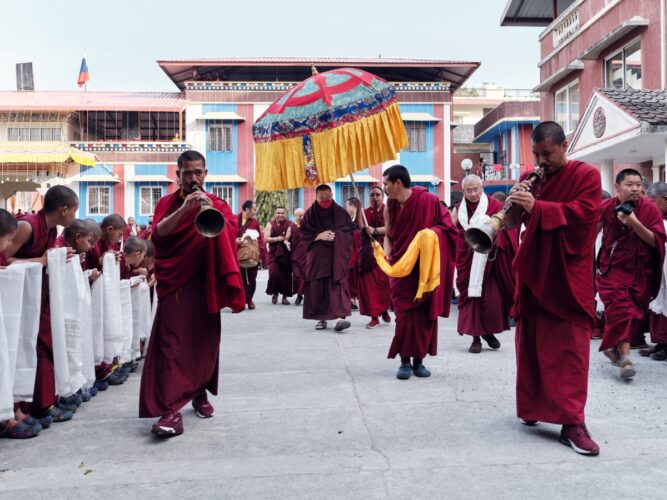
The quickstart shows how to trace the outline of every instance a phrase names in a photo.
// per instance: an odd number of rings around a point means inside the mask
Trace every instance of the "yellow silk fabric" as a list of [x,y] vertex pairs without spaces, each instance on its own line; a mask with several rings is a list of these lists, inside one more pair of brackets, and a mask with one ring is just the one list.
[[256,169],[255,182],[255,190],[272,191],[313,186],[334,181],[364,168],[396,158],[396,154],[407,145],[407,137],[398,104],[394,103],[381,112],[357,121],[310,135],[319,178],[311,181],[306,179],[304,166],[306,161],[303,149],[303,138],[299,137],[270,142],[255,144]]
[[432,229],[423,229],[417,233],[404,254],[393,266],[387,262],[382,246],[373,240],[373,248],[374,256],[381,270],[390,277],[399,278],[409,275],[412,271],[419,258],[419,284],[416,295],[415,300],[421,299],[424,293],[433,291],[440,285],[440,253],[438,236]]

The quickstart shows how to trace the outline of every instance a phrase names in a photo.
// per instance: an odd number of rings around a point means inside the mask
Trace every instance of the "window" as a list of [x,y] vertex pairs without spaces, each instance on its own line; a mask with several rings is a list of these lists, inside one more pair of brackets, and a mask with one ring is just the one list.
[[623,88],[642,89],[641,45],[641,44],[638,39],[605,61],[605,87],[610,88]]
[[295,209],[300,208],[301,204],[300,189],[291,189],[287,191],[288,197],[288,210],[289,214],[293,214]]
[[418,122],[407,122],[405,126],[408,139],[408,143],[407,150],[411,152],[422,152],[426,151],[426,124]]
[[[345,207],[349,198],[357,196],[354,189],[353,185],[342,185],[342,195],[341,206]],[[363,206],[365,204],[365,186],[357,185],[360,200]]]
[[233,210],[234,204],[233,205],[234,198],[234,185],[213,185],[211,189],[212,194],[225,201]]
[[578,80],[555,92],[555,121],[562,126],[566,134],[572,132],[576,127],[579,121],[579,97]]
[[214,151],[228,152],[232,151],[232,125],[209,125],[209,132],[208,151]]
[[10,128],[7,129],[7,141],[61,141],[61,128]]
[[110,188],[106,186],[88,186],[87,191],[88,210],[87,211],[88,215],[107,215],[111,213],[110,204]]
[[162,196],[162,187],[158,186],[142,186],[140,189],[140,199],[139,216],[148,216],[153,214],[158,201]]

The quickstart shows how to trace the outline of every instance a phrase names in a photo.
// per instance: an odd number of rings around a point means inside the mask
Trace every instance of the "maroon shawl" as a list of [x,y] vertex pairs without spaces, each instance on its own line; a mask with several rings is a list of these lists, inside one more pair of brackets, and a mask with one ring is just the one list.
[[[590,165],[579,161],[568,161],[566,165],[550,177],[544,176],[534,187],[535,204],[531,214],[524,213],[523,217],[527,228],[524,234],[514,263],[517,279],[517,301],[515,305],[515,315],[533,315],[534,311],[522,311],[521,306],[526,300],[525,293],[530,292],[539,302],[540,306],[553,315],[586,328],[592,327],[595,308],[593,282],[593,256],[601,198],[601,184],[599,171]],[[529,176],[525,173],[522,180]]]
[[419,306],[426,300],[430,300],[430,318],[435,320],[439,316],[448,317],[450,309],[456,251],[457,230],[453,224],[449,213],[436,197],[423,187],[412,187],[412,194],[401,208],[399,201],[389,199],[388,206],[389,218],[391,223],[389,236],[392,242],[392,251],[389,257],[390,264],[397,262],[404,253],[419,231],[427,228],[433,230],[438,235],[441,264],[441,284],[432,294],[425,294],[421,300],[414,300],[419,281],[419,265],[415,265],[411,274],[404,278],[390,278],[393,310],[400,313]]
[[[338,282],[348,277],[349,265],[353,242],[353,232],[356,227],[346,210],[334,202],[329,209],[322,209],[316,201],[306,212],[301,223],[301,236],[306,252],[306,279],[310,281],[331,276],[334,282]],[[318,234],[327,230],[332,230],[336,234],[333,242],[315,240]]]
[[[152,237],[155,247],[155,273],[158,283],[157,289],[158,297],[162,299],[182,288],[199,274],[205,274],[208,308],[209,313],[213,314],[225,307],[229,307],[235,312],[245,309],[245,300],[237,256],[235,240],[237,232],[236,218],[226,202],[209,193],[206,193],[215,208],[221,212],[225,218],[225,227],[221,234],[213,238],[204,238],[196,230],[193,222],[200,209],[194,206],[190,212],[184,215],[176,229],[168,236],[163,236],[153,233]],[[163,219],[178,209],[183,203],[180,190],[161,198],[155,209],[154,220],[155,227]]]

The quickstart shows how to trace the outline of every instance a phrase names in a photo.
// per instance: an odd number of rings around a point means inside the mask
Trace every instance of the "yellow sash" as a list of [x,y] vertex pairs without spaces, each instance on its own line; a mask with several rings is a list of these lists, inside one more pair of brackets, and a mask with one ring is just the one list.
[[440,285],[440,252],[437,234],[432,229],[423,229],[417,233],[404,254],[394,265],[390,265],[386,259],[382,246],[373,240],[373,252],[377,263],[381,270],[390,277],[399,278],[409,275],[412,271],[419,258],[419,284],[416,295],[415,300],[421,299],[424,293],[433,291]]

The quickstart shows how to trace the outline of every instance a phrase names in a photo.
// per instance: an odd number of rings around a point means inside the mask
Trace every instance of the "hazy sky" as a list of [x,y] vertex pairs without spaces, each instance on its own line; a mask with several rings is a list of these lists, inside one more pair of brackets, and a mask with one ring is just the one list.
[[537,37],[540,28],[499,27],[499,22],[507,0],[381,0],[179,0],[23,0],[3,3],[0,36],[0,90],[15,90],[15,63],[33,61],[36,89],[41,90],[75,90],[82,54],[86,52],[90,76],[88,90],[177,90],[155,62],[159,59],[269,56],[336,57],[399,57],[478,61],[482,63],[467,85],[476,86],[489,80],[509,88],[533,88],[539,81],[537,65],[539,50]]

